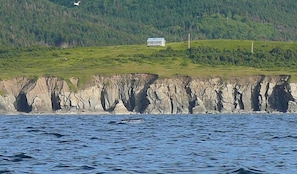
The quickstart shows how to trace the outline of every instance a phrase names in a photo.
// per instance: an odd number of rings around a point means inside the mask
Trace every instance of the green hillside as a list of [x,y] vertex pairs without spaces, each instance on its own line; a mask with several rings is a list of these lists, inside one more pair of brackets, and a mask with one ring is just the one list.
[[180,42],[170,43],[165,47],[148,47],[144,44],[140,45],[127,45],[109,46],[87,47],[68,48],[64,49],[55,47],[38,47],[20,48],[0,49],[0,79],[6,79],[19,76],[25,76],[34,78],[42,76],[56,76],[65,79],[72,77],[79,78],[80,85],[87,83],[93,75],[109,75],[131,73],[150,73],[159,75],[161,77],[183,76],[200,77],[220,77],[227,78],[237,76],[264,75],[292,75],[292,80],[296,81],[297,69],[297,42],[280,42],[254,41],[254,46],[253,53],[251,53],[251,47],[252,41],[244,40],[201,40],[191,42],[191,49],[188,48],[187,42]]
[[79,6],[74,7],[72,1],[60,0],[0,0],[0,27],[1,31],[0,36],[0,46],[5,47],[16,46],[23,47],[35,45],[56,46],[88,46],[121,45],[141,44],[145,43],[148,37],[165,37],[168,42],[175,42],[186,41],[188,33],[192,33],[192,40],[209,39],[228,39],[290,41],[297,41],[297,22],[296,18],[297,14],[297,4],[296,0],[287,0],[283,1],[275,0],[240,0],[236,1],[228,0],[165,0],[159,1],[137,0],[83,0]]

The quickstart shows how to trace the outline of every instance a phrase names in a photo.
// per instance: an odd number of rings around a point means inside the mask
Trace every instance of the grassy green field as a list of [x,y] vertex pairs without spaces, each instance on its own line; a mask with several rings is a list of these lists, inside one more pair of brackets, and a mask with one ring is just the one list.
[[[188,58],[180,57],[167,57],[160,59],[153,59],[147,58],[163,49],[170,47],[174,50],[184,50],[188,48],[187,42],[181,42],[177,43],[167,43],[167,47],[147,47],[145,44],[141,45],[136,45],[93,47],[84,47],[60,49],[61,48],[31,48],[0,50],[0,79],[7,79],[19,76],[39,77],[42,76],[55,76],[67,79],[70,77],[76,77],[80,79],[81,84],[88,82],[93,75],[107,75],[131,73],[148,73],[157,74],[161,77],[171,77],[177,75],[196,77],[211,77],[218,76],[226,78],[237,76],[262,75],[281,75],[286,74],[292,76],[292,80],[296,81],[297,71],[290,69],[258,69],[249,67],[227,66],[222,65],[218,66],[195,64]],[[191,47],[206,46],[222,49],[236,49],[241,48],[250,49],[252,41],[230,40],[201,40],[191,42]],[[296,49],[297,43],[293,42],[280,42],[254,41],[254,49],[260,48],[268,51],[272,48],[277,46],[285,48]]]

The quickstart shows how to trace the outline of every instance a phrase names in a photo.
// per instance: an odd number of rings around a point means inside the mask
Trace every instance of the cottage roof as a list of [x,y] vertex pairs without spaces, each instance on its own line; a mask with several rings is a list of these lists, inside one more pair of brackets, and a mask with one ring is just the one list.
[[147,42],[156,41],[162,41],[166,39],[162,38],[148,38]]

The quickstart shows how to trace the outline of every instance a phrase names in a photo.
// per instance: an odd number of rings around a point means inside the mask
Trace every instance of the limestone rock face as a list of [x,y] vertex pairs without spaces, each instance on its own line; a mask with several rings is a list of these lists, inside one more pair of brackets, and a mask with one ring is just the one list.
[[37,79],[17,78],[0,81],[0,114],[11,114],[20,112],[29,113],[87,113],[110,114],[187,114],[210,113],[273,112],[297,112],[297,83],[289,83],[289,76],[256,76],[233,78],[226,80],[219,78],[196,78],[184,77],[160,78],[156,75],[150,74],[122,74],[124,75],[104,76],[95,76],[91,82],[82,88],[78,88],[79,79],[72,78],[67,81],[54,77],[42,77]]
[[15,78],[13,79],[0,81],[0,89],[1,93],[0,98],[0,113],[7,114],[12,114],[17,112],[17,104],[16,99],[19,94],[19,93],[26,84],[30,83],[28,79],[24,78]]
[[295,83],[291,83],[290,85],[289,94],[293,95],[291,96],[292,98],[293,99],[289,100],[288,105],[288,112],[295,113],[297,112],[297,101],[296,103],[297,95],[297,84]]
[[186,88],[190,80],[189,78],[183,77],[184,78],[163,79],[159,79],[153,84],[150,87],[147,91],[147,99],[149,100],[149,104],[146,110],[145,109],[145,113],[156,114],[188,114],[189,112],[189,96],[187,92]]

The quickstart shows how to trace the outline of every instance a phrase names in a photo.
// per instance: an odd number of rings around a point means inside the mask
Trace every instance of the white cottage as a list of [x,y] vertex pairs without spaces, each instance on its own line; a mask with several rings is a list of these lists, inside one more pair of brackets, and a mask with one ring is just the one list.
[[147,41],[147,46],[165,46],[166,42],[165,38],[148,38]]

